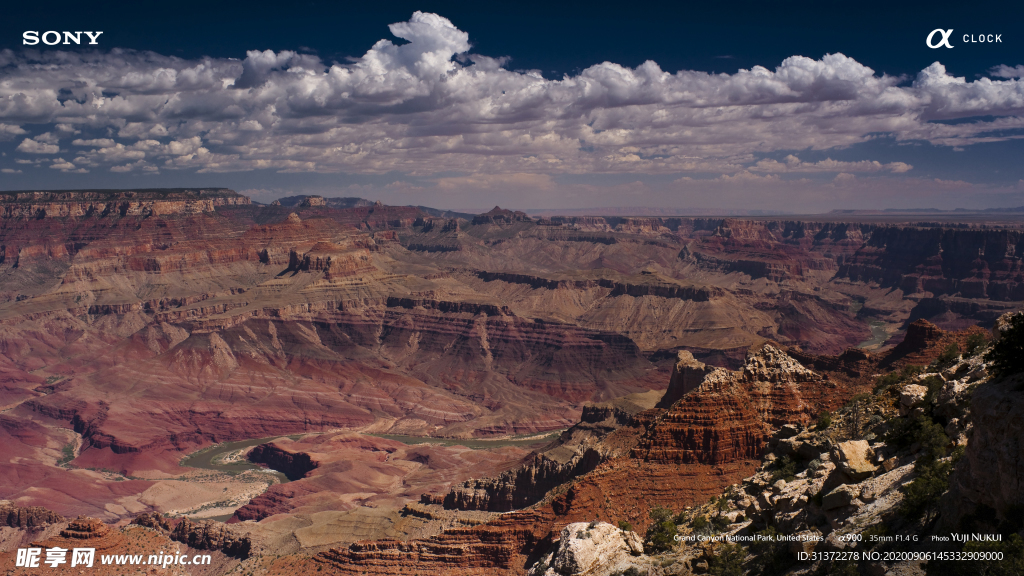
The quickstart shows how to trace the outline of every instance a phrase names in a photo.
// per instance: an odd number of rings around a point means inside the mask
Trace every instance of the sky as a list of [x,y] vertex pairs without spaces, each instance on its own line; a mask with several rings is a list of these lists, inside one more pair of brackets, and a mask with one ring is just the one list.
[[[290,195],[359,196],[392,204],[414,204],[473,211],[495,206],[528,209],[627,207],[808,213],[837,209],[952,208],[982,209],[1024,205],[1024,18],[1024,8],[1007,3],[735,2],[725,3],[391,2],[375,7],[345,2],[185,2],[174,3],[16,3],[0,21],[0,190],[224,186],[263,202]],[[62,32],[101,31],[94,46],[65,39]]]

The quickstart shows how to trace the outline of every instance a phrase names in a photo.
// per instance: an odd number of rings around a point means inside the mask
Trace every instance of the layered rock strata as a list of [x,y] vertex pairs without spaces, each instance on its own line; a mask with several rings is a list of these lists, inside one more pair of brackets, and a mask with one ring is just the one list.
[[249,205],[250,199],[226,189],[142,189],[136,190],[28,191],[0,192],[0,218],[134,217],[181,215],[193,215],[212,211],[221,206]]

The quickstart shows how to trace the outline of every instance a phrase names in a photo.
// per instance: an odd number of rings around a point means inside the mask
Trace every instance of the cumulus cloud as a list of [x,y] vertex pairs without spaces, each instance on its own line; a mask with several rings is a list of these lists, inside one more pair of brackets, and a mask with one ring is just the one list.
[[989,69],[989,75],[1002,78],[1020,78],[1024,77],[1024,65],[1019,65],[1012,67],[1002,64]]
[[127,170],[150,168],[212,172],[264,169],[292,172],[402,173],[427,176],[443,172],[507,174],[640,173],[718,172],[743,177],[784,172],[901,173],[912,168],[905,163],[756,161],[772,151],[845,148],[885,133],[902,142],[920,140],[950,147],[1017,138],[1024,127],[1024,82],[1007,65],[991,71],[992,77],[971,81],[953,76],[937,61],[912,79],[883,75],[840,53],[816,59],[793,55],[773,69],[759,66],[724,75],[693,71],[665,72],[652,60],[632,68],[609,62],[598,63],[572,76],[551,80],[534,71],[509,71],[503,58],[470,53],[469,35],[439,15],[417,12],[407,21],[390,25],[390,32],[405,43],[379,40],[361,57],[329,65],[313,54],[251,50],[243,60],[210,58],[189,60],[134,50],[72,53],[49,51],[4,52],[0,81],[0,125],[43,134],[22,141],[19,153],[58,154],[56,135],[81,132],[71,145],[88,148],[73,160],[77,166]]
[[82,146],[105,147],[112,147],[116,145],[114,140],[107,138],[103,138],[99,139],[76,139],[72,141],[72,146]]
[[9,140],[16,136],[27,134],[28,132],[17,125],[13,125],[2,123],[0,123],[0,141]]
[[33,139],[25,138],[16,149],[17,151],[32,154],[54,154],[60,152],[59,145],[46,143]]
[[0,172],[7,174],[13,174],[22,173],[22,171],[20,170],[8,168],[2,168],[4,169],[0,169]]
[[51,169],[56,169],[63,172],[84,173],[89,171],[83,168],[78,168],[72,163],[67,161],[62,158],[56,158],[50,166]]

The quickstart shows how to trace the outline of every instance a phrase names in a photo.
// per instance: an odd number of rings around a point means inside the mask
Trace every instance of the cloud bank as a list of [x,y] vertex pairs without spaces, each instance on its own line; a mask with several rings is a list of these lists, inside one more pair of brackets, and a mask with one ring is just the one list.
[[665,72],[652,60],[632,69],[606,61],[560,79],[545,79],[539,72],[508,70],[507,59],[472,54],[469,35],[439,15],[416,12],[409,21],[390,25],[391,33],[406,43],[379,40],[361,57],[331,65],[310,54],[250,50],[244,60],[207,58],[192,60],[129,50],[77,53],[50,51],[0,52],[0,140],[16,140],[16,156],[33,159],[48,156],[56,171],[158,172],[165,169],[219,172],[265,169],[289,172],[401,173],[423,177],[452,171],[471,174],[704,173],[735,174],[811,172],[902,174],[913,168],[905,163],[820,161],[809,164],[792,155],[782,161],[764,159],[774,151],[838,149],[886,135],[896,139],[956,147],[1020,137],[1024,122],[1024,86],[1019,67],[996,66],[989,77],[971,81],[950,75],[938,61],[910,79],[882,75],[840,53],[817,59],[792,55],[773,70],[759,66],[727,75],[693,71]]

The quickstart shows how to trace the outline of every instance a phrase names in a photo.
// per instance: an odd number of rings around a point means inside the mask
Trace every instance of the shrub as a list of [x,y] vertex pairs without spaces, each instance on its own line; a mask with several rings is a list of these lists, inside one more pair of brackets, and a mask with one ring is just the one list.
[[922,367],[914,365],[907,365],[902,367],[899,371],[895,371],[883,376],[879,377],[873,390],[876,395],[884,392],[900,382],[908,381],[922,372]]
[[779,540],[780,533],[772,526],[756,534],[763,537],[754,541],[751,545],[750,551],[754,556],[753,562],[757,573],[763,576],[772,576],[784,573],[788,567],[792,565],[795,559],[788,549],[788,545],[783,541]]
[[965,346],[965,355],[969,357],[975,354],[987,345],[988,339],[984,334],[975,332],[971,334],[966,341]]
[[994,375],[998,377],[1004,377],[1024,371],[1024,313],[1018,313],[1011,317],[1007,328],[986,354],[984,359],[992,364],[991,368]]
[[725,493],[715,500],[714,504],[715,508],[719,514],[728,510],[729,506],[729,494]]
[[935,360],[933,364],[937,366],[947,366],[959,359],[960,355],[959,347],[954,343],[947,346],[943,351]]
[[877,380],[872,392],[877,395],[887,390],[899,382],[899,375],[896,371],[882,376],[880,376]]
[[919,443],[921,447],[925,449],[925,455],[933,460],[944,456],[949,440],[941,426],[933,421],[928,416],[920,415],[913,418],[898,418],[885,437],[885,442],[903,450],[915,443]]
[[946,455],[949,438],[945,433],[943,427],[931,420],[923,417],[918,420],[916,429],[912,434],[912,440],[920,445],[924,452],[915,465],[926,464]]
[[712,519],[711,523],[715,530],[720,532],[725,531],[730,523],[728,516],[717,516]]
[[744,574],[743,563],[747,555],[746,551],[741,545],[732,543],[726,543],[717,549],[714,557],[710,559],[708,573],[714,576],[741,576]]
[[630,522],[622,520],[618,522],[618,526],[620,530],[628,532],[633,530],[633,526]]
[[946,461],[936,463],[923,472],[914,480],[904,488],[904,498],[900,505],[899,511],[902,516],[909,518],[919,518],[930,514],[941,496],[948,489],[949,477],[952,467],[951,463]]
[[862,393],[854,396],[845,406],[852,414],[849,420],[849,432],[851,437],[856,437],[860,435],[862,422],[862,414],[864,406],[870,398],[870,395]]
[[958,452],[952,460],[940,460],[946,453],[949,440],[941,426],[924,417],[915,421],[916,428],[911,431],[910,436],[913,441],[920,444],[924,451],[915,463],[915,469],[918,473],[918,477],[904,487],[904,498],[900,506],[900,513],[907,518],[918,518],[926,515],[930,518],[931,513],[937,506],[939,499],[948,488],[950,474],[962,451]]
[[812,473],[816,471],[821,468],[823,464],[821,460],[816,458],[810,461],[807,465],[807,470]]
[[689,523],[690,519],[690,513],[685,510],[678,513],[673,520],[676,525],[680,525]]
[[820,415],[817,422],[817,429],[822,430],[826,429],[830,427],[832,422],[831,415],[828,411],[823,411]]
[[923,402],[926,412],[930,412],[932,407],[932,403],[935,397],[945,384],[945,383],[939,376],[930,376],[920,383],[927,388],[927,392],[923,400]]
[[889,527],[882,523],[872,525],[862,532],[861,535],[866,546],[869,548],[873,547],[878,542],[872,542],[871,537],[874,536],[885,536],[889,535]]
[[699,515],[692,520],[691,526],[692,530],[696,533],[705,533],[710,532],[710,524],[706,517]]
[[667,551],[673,547],[675,543],[674,538],[677,534],[677,529],[673,519],[673,514],[671,510],[661,506],[657,506],[652,508],[649,514],[652,522],[647,531],[644,544],[645,550],[648,554]]
[[856,562],[852,561],[833,560],[828,568],[826,573],[830,576],[859,576],[860,574]]
[[796,469],[797,465],[789,456],[784,456],[775,462],[775,470],[771,473],[770,482],[773,484],[780,479],[783,479],[789,482],[795,479]]

